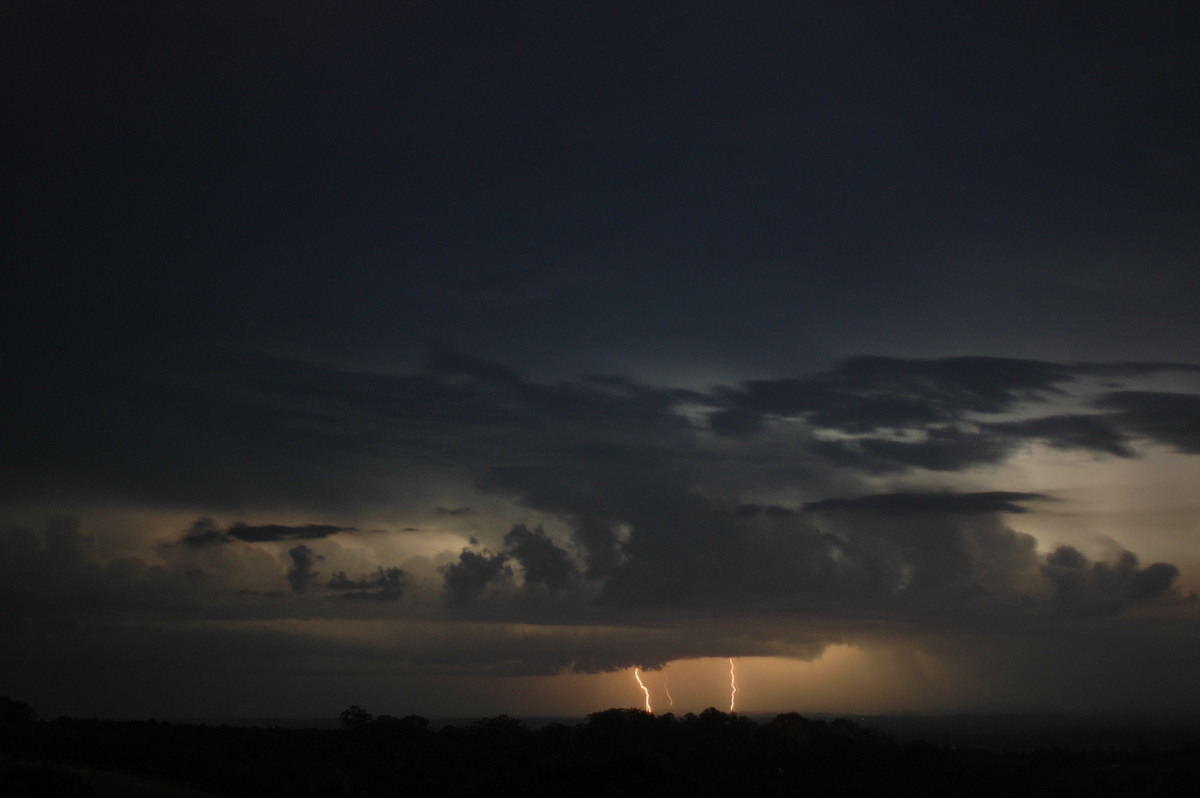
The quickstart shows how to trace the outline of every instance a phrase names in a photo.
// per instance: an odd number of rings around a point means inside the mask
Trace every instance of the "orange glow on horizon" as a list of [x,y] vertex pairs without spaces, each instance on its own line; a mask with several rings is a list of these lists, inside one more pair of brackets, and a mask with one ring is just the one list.
[[[807,660],[775,656],[734,658],[737,693],[733,705],[736,713],[773,714],[788,712],[872,715],[903,711],[968,709],[995,694],[982,689],[973,671],[958,669],[953,662],[907,646],[877,645],[862,647],[838,643],[828,647],[819,659]],[[630,703],[630,669],[605,673],[568,673],[551,676],[495,677],[471,682],[479,688],[475,694],[462,689],[463,699],[474,698],[461,714],[500,713],[554,716],[581,716],[617,707],[635,706],[653,712],[655,698],[646,691],[663,689],[661,701],[670,701],[673,714],[700,713],[711,706],[729,712],[732,687],[728,656],[673,660],[665,664],[653,686],[639,666],[633,680],[643,700]],[[509,697],[504,703],[487,700],[496,694]]]
[[[859,646],[839,644],[830,645],[819,659],[809,660],[767,656],[736,657],[731,668],[730,657],[711,657],[668,661],[661,670],[663,697],[675,714],[698,713],[712,706],[727,712],[773,714],[786,712],[813,713],[882,714],[890,712],[968,707],[978,699],[978,683],[940,658],[905,646]],[[539,693],[555,702],[544,710],[550,715],[569,707],[583,714],[629,705],[629,672],[622,671],[605,674],[576,674],[554,678],[574,686]],[[648,694],[652,685],[638,667],[634,679],[644,699],[636,706],[653,712],[654,697]]]

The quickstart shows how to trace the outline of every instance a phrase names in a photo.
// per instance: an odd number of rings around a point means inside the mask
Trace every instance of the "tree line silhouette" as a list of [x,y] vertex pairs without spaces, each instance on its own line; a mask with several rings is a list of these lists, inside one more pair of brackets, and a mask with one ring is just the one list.
[[1200,781],[1200,748],[1194,740],[1172,750],[1078,750],[1063,748],[1022,752],[955,749],[923,742],[900,743],[878,731],[846,719],[822,721],[787,712],[764,723],[711,708],[696,715],[652,715],[637,709],[611,709],[595,713],[578,725],[552,724],[534,730],[507,714],[488,717],[463,725],[434,729],[423,716],[374,716],[356,704],[340,714],[340,729],[291,729],[75,719],[40,720],[23,702],[0,700],[0,795],[91,795],[93,785],[71,768],[78,766],[120,771],[229,796],[605,796],[883,796],[1178,795]]

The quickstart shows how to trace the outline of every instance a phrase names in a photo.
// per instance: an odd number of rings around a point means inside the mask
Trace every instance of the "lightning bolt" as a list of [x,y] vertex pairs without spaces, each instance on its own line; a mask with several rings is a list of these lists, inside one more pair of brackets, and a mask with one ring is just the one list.
[[730,672],[730,686],[731,690],[730,705],[730,712],[734,712],[737,692],[737,687],[733,657],[729,658]]
[[653,714],[650,699],[650,694],[648,689],[644,684],[641,678],[639,668],[635,666],[634,675],[638,685],[645,695],[645,709],[648,714]]
[[668,699],[669,707],[673,707],[673,698],[670,692],[669,687],[668,680],[664,674],[664,690]]

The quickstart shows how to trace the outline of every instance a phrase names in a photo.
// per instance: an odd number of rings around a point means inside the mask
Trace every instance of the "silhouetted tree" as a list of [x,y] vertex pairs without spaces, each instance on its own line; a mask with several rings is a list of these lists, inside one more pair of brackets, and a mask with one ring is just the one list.
[[340,722],[345,729],[354,730],[364,728],[372,719],[372,715],[359,705],[355,704],[342,712],[339,717]]
[[23,728],[38,720],[38,713],[26,703],[6,696],[0,696],[0,726]]
[[393,736],[415,736],[429,733],[429,721],[421,716],[411,715],[400,718],[390,715],[380,715],[366,725],[372,733]]
[[474,735],[481,735],[494,738],[510,739],[525,736],[529,731],[524,725],[522,721],[505,714],[498,715],[477,720],[471,723],[467,731]]

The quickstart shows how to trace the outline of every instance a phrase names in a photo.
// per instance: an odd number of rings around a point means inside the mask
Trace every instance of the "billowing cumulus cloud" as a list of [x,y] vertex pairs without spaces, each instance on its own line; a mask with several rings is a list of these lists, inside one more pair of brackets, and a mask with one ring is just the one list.
[[445,599],[447,603],[453,606],[465,605],[477,599],[490,584],[508,580],[512,575],[512,568],[507,564],[508,556],[485,551],[479,553],[465,548],[460,554],[458,560],[443,567]]
[[1169,590],[1178,574],[1177,567],[1166,563],[1156,563],[1140,568],[1137,556],[1130,551],[1121,551],[1114,561],[1092,561],[1073,547],[1063,545],[1048,555],[1041,571],[1053,583],[1056,600],[1072,608],[1088,611],[1103,611],[1126,606],[1135,601],[1155,598],[1164,594]]
[[288,550],[287,554],[291,561],[291,565],[287,572],[287,579],[293,593],[305,593],[309,586],[321,575],[315,569],[316,562],[323,558],[305,545],[301,544]]
[[568,553],[554,543],[540,526],[531,531],[524,524],[516,524],[504,536],[505,549],[521,566],[526,584],[541,584],[553,592],[569,586],[579,575],[578,569]]

